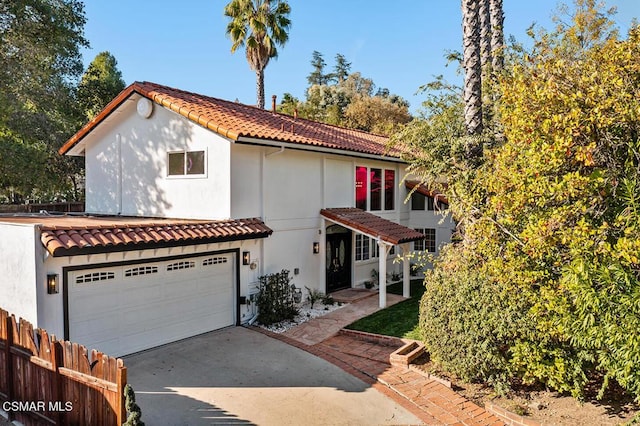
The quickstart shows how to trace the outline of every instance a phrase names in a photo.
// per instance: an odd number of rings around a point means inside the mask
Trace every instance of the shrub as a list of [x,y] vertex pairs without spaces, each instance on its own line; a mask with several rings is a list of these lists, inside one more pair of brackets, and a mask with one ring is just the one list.
[[331,306],[335,304],[335,301],[331,295],[325,295],[322,300],[322,303],[326,306]]
[[145,424],[141,419],[141,415],[142,415],[140,407],[137,404],[135,400],[135,394],[133,389],[131,385],[127,384],[124,389],[125,401],[125,405],[128,416],[125,423],[123,423],[123,426],[144,426]]
[[315,302],[326,299],[324,293],[316,289],[311,289],[305,286],[308,292],[307,299],[310,303],[311,305],[312,310],[315,303]]
[[524,311],[510,297],[509,292],[502,291],[474,268],[461,260],[461,255],[455,247],[450,246],[442,252],[443,257],[436,269],[426,271],[425,285],[426,289],[420,303],[420,329],[427,349],[433,359],[447,370],[468,382],[482,381],[492,384],[499,393],[507,390],[510,377],[510,349],[518,335],[518,329],[525,325]]
[[292,320],[299,312],[294,303],[294,289],[290,286],[291,280],[289,276],[289,271],[284,269],[280,272],[259,277],[259,292],[257,297],[258,315],[258,321],[265,325],[269,325],[286,320]]

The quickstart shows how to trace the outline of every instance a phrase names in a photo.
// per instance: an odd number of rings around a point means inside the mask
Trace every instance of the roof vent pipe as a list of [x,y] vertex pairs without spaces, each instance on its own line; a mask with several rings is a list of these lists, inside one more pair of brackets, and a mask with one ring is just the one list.
[[293,116],[294,120],[298,118],[298,111],[296,107],[294,110],[294,114]]
[[272,112],[275,113],[276,113],[276,103],[277,95],[272,95]]

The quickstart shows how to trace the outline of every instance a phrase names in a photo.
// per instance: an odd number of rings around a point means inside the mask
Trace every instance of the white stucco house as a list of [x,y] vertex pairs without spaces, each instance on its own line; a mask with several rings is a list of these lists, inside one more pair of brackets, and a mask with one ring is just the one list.
[[[404,272],[405,296],[409,291],[408,262],[393,263],[395,256],[415,249],[436,252],[442,243],[449,242],[454,221],[437,213],[439,200],[420,187],[409,202],[404,201],[416,183],[408,179],[398,149],[388,149],[386,137],[324,124],[146,82],[137,82],[126,88],[96,118],[87,124],[60,149],[61,154],[83,156],[86,164],[86,214],[61,215],[45,214],[0,217],[0,250],[4,256],[0,266],[0,306],[53,334],[119,356],[223,327],[247,323],[255,313],[251,301],[259,276],[288,269],[297,288],[307,287],[330,293],[343,288],[358,287],[371,278],[371,271]],[[386,304],[385,286],[380,287],[380,305]]]

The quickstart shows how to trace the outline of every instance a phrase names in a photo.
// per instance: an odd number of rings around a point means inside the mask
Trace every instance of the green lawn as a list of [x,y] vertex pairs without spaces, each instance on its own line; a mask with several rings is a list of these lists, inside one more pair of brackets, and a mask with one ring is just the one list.
[[[418,329],[419,303],[424,290],[423,281],[419,279],[411,281],[411,293],[412,297],[408,300],[398,303],[359,320],[345,327],[349,329],[362,331],[379,334],[420,340],[420,335]],[[387,287],[387,293],[402,294],[402,283],[397,283]]]

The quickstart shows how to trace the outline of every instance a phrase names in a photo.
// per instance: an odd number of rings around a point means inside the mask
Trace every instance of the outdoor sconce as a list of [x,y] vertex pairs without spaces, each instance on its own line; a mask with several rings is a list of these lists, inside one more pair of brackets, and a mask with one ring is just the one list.
[[319,242],[314,242],[313,245],[313,252],[314,254],[318,254],[320,251],[320,247]]
[[244,251],[242,254],[242,264],[245,265],[249,265],[250,263],[250,252],[248,251]]
[[50,294],[57,294],[58,292],[58,274],[48,274],[47,277],[47,293]]

